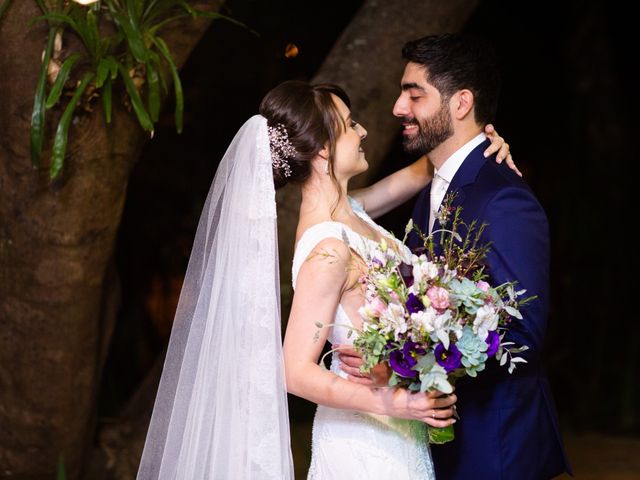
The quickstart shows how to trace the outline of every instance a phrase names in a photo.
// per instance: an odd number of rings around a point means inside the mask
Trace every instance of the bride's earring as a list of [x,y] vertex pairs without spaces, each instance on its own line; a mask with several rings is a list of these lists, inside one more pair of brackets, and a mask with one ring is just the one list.
[[329,174],[329,163],[327,160],[325,167],[325,173],[328,174]]

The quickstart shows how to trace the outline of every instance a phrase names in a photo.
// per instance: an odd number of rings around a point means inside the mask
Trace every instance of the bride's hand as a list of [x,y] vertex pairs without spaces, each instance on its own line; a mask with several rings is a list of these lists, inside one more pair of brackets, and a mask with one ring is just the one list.
[[360,371],[360,368],[364,363],[359,353],[350,345],[339,345],[336,347],[341,362],[340,369],[346,373],[348,380],[357,383],[370,386],[386,386],[386,381],[384,385],[380,385],[377,378],[371,379],[374,373],[373,370],[371,375]]
[[487,137],[491,142],[491,143],[484,152],[484,156],[487,157],[498,151],[496,158],[496,162],[500,164],[505,160],[510,168],[520,176],[522,177],[522,173],[519,171],[514,162],[511,154],[509,145],[497,132],[492,124],[487,124],[485,127],[485,133]]
[[455,394],[446,395],[441,392],[417,393],[411,392],[403,388],[393,388],[384,392],[385,397],[384,402],[388,408],[386,414],[393,417],[421,421],[433,427],[442,428],[450,425],[456,422],[455,417],[455,410],[454,406],[457,399]]

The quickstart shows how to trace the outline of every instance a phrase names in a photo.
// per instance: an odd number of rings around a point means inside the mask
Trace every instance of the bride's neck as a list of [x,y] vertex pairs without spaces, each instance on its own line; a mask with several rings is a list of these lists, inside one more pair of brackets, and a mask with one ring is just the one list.
[[300,209],[300,219],[311,216],[315,219],[319,220],[336,220],[353,215],[353,212],[349,203],[346,191],[346,186],[341,186],[339,191],[328,176],[323,180],[312,179],[302,186],[301,190],[302,194],[302,199]]

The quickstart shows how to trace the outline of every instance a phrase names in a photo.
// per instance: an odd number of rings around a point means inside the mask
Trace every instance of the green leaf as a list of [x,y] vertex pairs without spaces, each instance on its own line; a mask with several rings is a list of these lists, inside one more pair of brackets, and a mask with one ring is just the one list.
[[48,67],[54,45],[54,41],[57,29],[50,28],[49,35],[44,57],[41,67],[35,94],[31,123],[30,139],[31,149],[31,157],[33,165],[39,167],[41,163],[41,156],[44,138],[45,108],[45,95]]
[[120,63],[118,67],[131,101],[133,107],[139,122],[143,129],[147,131],[153,131],[153,124],[143,104],[139,94],[126,68]]
[[144,43],[142,34],[136,25],[132,24],[129,18],[116,10],[113,6],[110,10],[111,16],[124,33],[131,52],[136,60],[142,63],[146,63],[148,58],[148,50]]
[[118,66],[119,62],[113,57],[108,57],[107,60],[109,61],[110,65],[111,75],[111,79],[114,80],[117,78],[118,72]]
[[58,73],[58,75],[52,87],[46,102],[46,108],[49,109],[53,107],[57,103],[59,99],[65,84],[67,81],[72,67],[81,57],[81,55],[76,53],[72,55],[64,61]]
[[112,106],[112,80],[109,76],[105,81],[101,90],[103,106],[106,123],[109,124],[111,123]]
[[57,177],[62,169],[68,140],[68,134],[69,126],[73,117],[73,113],[80,98],[94,75],[93,72],[87,72],[83,77],[68,105],[67,105],[58,125],[54,140],[52,161],[50,168],[50,178],[53,179]]
[[64,462],[64,458],[61,454],[58,459],[58,463],[57,470],[56,480],[65,480],[67,479],[65,466]]
[[127,12],[132,26],[136,27],[140,22],[142,14],[144,1],[138,0],[126,0]]
[[248,30],[255,35],[259,35],[256,31],[250,28],[245,24],[225,15],[221,14],[217,12],[212,12],[200,10],[194,8],[185,0],[178,0],[178,3],[191,15],[195,18],[197,17],[201,17],[213,20],[224,20]]
[[30,26],[40,21],[46,20],[52,26],[59,27],[65,25],[70,26],[73,30],[77,32],[79,36],[83,36],[82,35],[81,29],[76,21],[70,16],[66,14],[55,12],[50,11],[41,16],[37,17],[30,21]]
[[156,123],[159,117],[160,105],[160,93],[159,76],[158,71],[155,65],[157,63],[150,58],[146,66],[147,72],[148,100],[148,106],[151,120]]
[[158,37],[153,37],[153,42],[164,57],[168,64],[173,78],[175,94],[175,120],[177,132],[182,134],[183,124],[183,120],[184,100],[182,86],[177,68],[174,62],[170,52],[166,44],[162,38]]
[[106,80],[110,73],[110,62],[108,58],[101,58],[98,64],[97,70],[96,81],[96,87],[101,88]]

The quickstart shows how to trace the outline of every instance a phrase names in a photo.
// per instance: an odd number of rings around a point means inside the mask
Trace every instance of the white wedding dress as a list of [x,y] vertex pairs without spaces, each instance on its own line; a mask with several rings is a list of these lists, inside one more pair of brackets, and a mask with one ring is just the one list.
[[[318,405],[313,426],[311,463],[307,480],[354,480],[358,479],[377,480],[429,480],[435,478],[427,437],[426,425],[422,422],[400,419],[354,411],[331,408]],[[295,289],[297,275],[301,266],[319,242],[327,238],[346,239],[354,252],[365,259],[366,251],[376,243],[355,232],[344,224],[336,222],[322,222],[311,227],[303,233],[296,246],[292,270],[292,282]],[[354,336],[348,337],[348,328],[332,327],[327,340],[332,344],[351,344]],[[390,234],[372,220],[355,200],[350,199],[353,211],[387,238],[391,238]],[[335,325],[353,325],[340,304],[335,315]],[[346,374],[341,370],[339,356],[334,352],[331,364],[331,372],[346,379]],[[393,240],[402,248],[406,248],[398,240]]]

